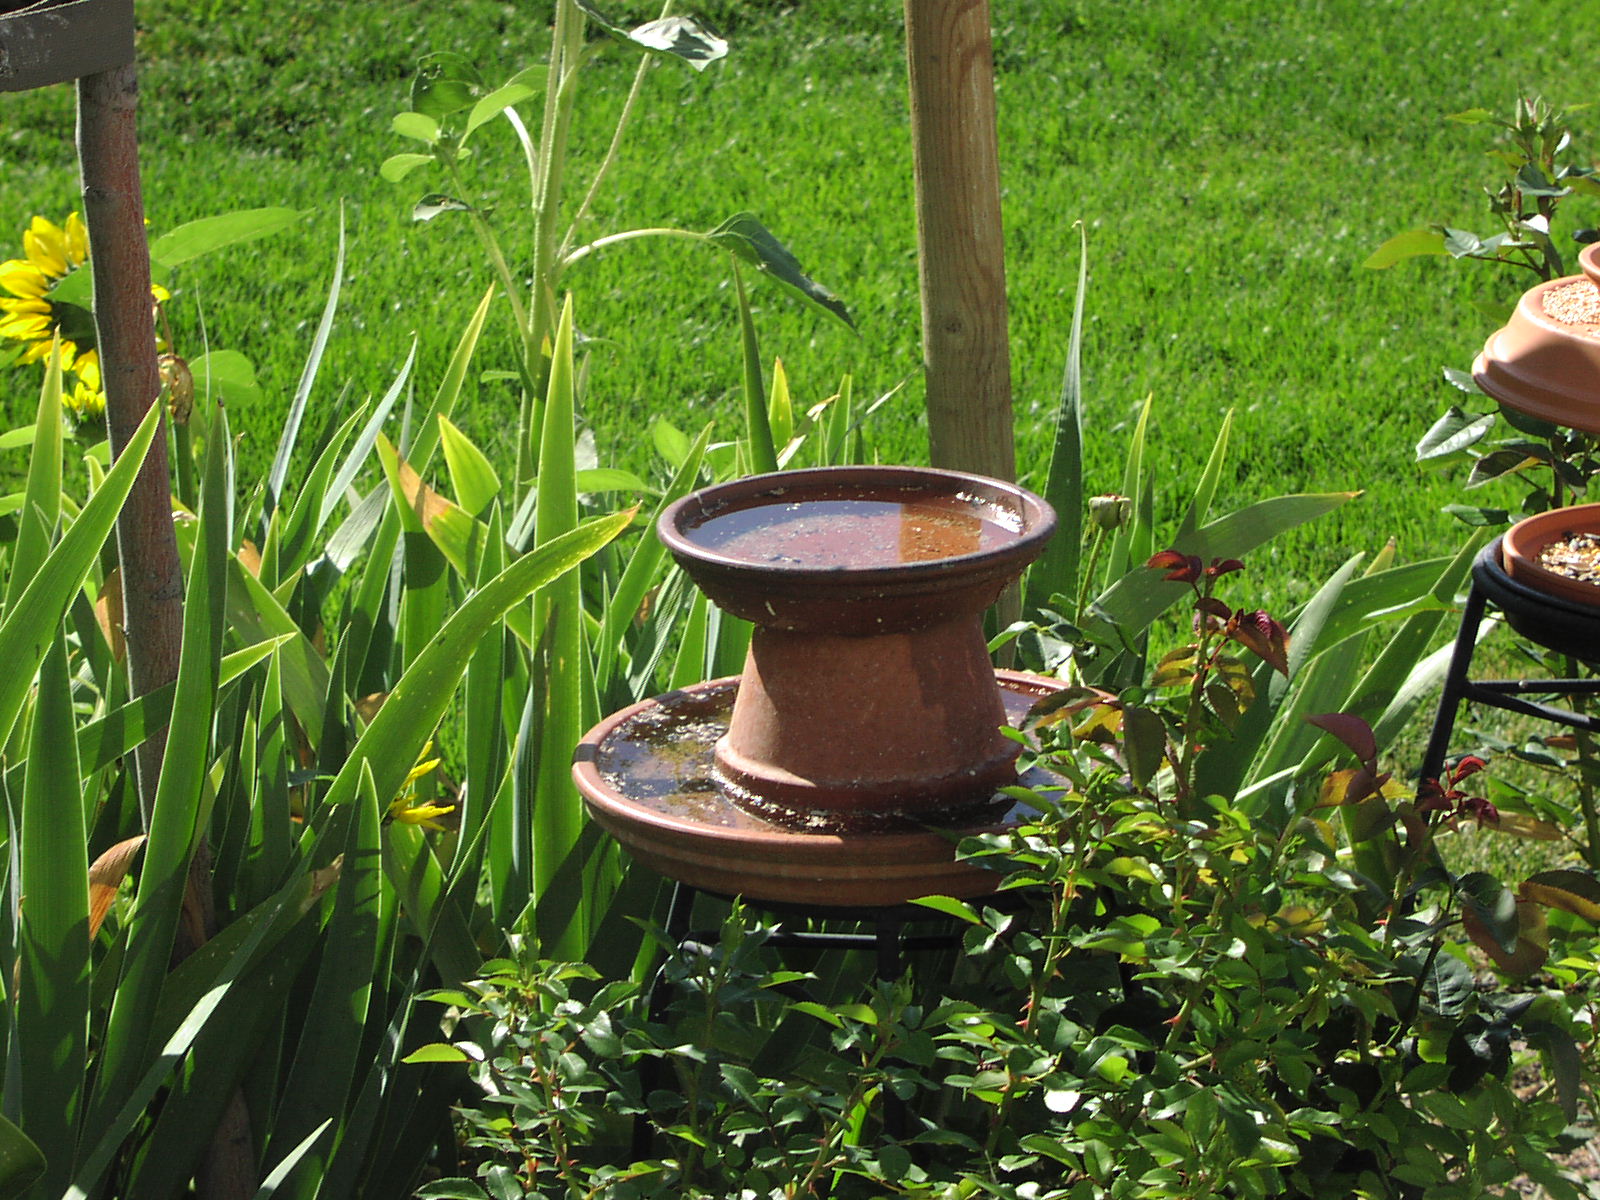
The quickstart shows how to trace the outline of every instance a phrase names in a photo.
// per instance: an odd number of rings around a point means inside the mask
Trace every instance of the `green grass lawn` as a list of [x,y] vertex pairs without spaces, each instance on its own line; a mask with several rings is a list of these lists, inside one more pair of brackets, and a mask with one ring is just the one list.
[[[1284,607],[1346,556],[1396,537],[1408,558],[1451,549],[1464,530],[1438,511],[1458,487],[1413,465],[1411,448],[1449,398],[1439,366],[1465,366],[1489,328],[1468,301],[1487,293],[1509,302],[1520,283],[1435,259],[1374,273],[1360,264],[1387,235],[1437,218],[1488,233],[1477,188],[1491,178],[1483,130],[1446,123],[1445,114],[1477,105],[1504,109],[1521,90],[1581,102],[1576,6],[1515,0],[1490,12],[1466,0],[1261,6],[1228,0],[1197,6],[1177,0],[997,0],[993,9],[1021,474],[1040,482],[1048,455],[1046,421],[1060,380],[1077,263],[1076,220],[1088,223],[1091,276],[1084,364],[1092,490],[1116,488],[1129,413],[1155,396],[1155,451],[1175,509],[1228,409],[1237,414],[1227,502],[1287,491],[1364,489],[1362,500],[1251,564],[1264,603]],[[172,312],[184,351],[199,352],[201,317],[211,341],[254,358],[268,394],[260,412],[235,412],[247,472],[263,469],[326,293],[342,207],[350,238],[350,272],[317,403],[381,391],[418,335],[421,388],[429,391],[489,272],[462,219],[413,225],[409,209],[428,184],[379,179],[379,163],[408,145],[389,129],[420,53],[449,48],[475,59],[492,82],[540,59],[547,35],[543,5],[354,0],[333,6],[141,0],[146,207],[156,231],[226,210],[284,203],[307,213],[292,231],[179,270]],[[738,209],[754,209],[857,314],[859,337],[764,287],[756,291],[764,353],[784,357],[800,401],[821,399],[850,371],[860,393],[880,393],[918,370],[919,314],[900,6],[824,0],[790,5],[719,0],[703,10],[733,41],[731,57],[700,75],[669,65],[653,72],[624,158],[589,222],[594,236],[644,224],[707,228]],[[610,340],[590,370],[586,405],[603,461],[640,469],[649,459],[643,423],[659,414],[689,429],[714,416],[731,437],[739,377],[737,323],[726,266],[701,248],[644,241],[597,254],[570,275],[584,332]],[[34,211],[60,217],[76,203],[70,88],[0,97],[0,230],[11,244]],[[573,149],[580,169],[598,160],[632,71],[632,55],[612,50],[586,77]],[[527,204],[509,136],[482,137],[471,198],[513,223]],[[463,424],[486,445],[507,452],[516,402],[506,383],[476,381]],[[916,379],[882,415],[877,441],[886,460],[921,460],[920,387]],[[2,382],[11,417],[31,409],[35,377],[14,372]],[[510,320],[500,312],[481,367],[510,366]]]

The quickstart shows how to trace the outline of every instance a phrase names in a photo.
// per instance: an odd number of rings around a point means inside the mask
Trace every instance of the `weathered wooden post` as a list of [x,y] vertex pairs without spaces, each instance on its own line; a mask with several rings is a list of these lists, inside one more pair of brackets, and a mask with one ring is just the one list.
[[[78,143],[84,207],[93,271],[96,332],[112,454],[119,455],[160,391],[150,290],[151,280],[142,201],[135,120],[137,99],[133,0],[73,0],[27,4],[0,0],[0,90],[17,91],[76,80],[79,104]],[[183,583],[172,520],[170,474],[165,437],[159,433],[117,522],[117,535],[130,687],[135,697],[175,681],[181,644]],[[165,739],[164,731],[147,739],[135,754],[141,809],[148,825]]]
[[1014,480],[1015,463],[989,0],[904,0],[914,146],[926,394],[932,465]]
[[[17,91],[76,80],[78,104],[77,146],[93,277],[93,309],[112,456],[119,456],[160,392],[136,125],[138,86],[135,59],[133,0],[0,0],[0,90]],[[165,431],[160,431],[116,522],[130,693],[139,696],[176,681],[182,641],[183,579],[172,516],[171,479]],[[199,1193],[208,1200],[241,1200],[254,1194],[257,1185],[249,1114],[237,1089],[230,1096],[198,1175]],[[209,844],[201,835],[191,864],[189,898],[192,918],[177,953],[189,954],[212,933]],[[148,736],[135,755],[140,807],[149,827],[168,732],[164,728]]]

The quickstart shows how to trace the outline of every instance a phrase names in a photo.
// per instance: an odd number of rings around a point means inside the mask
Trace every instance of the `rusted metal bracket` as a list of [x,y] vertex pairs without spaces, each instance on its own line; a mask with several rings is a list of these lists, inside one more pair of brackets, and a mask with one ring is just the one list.
[[[0,11],[0,91],[22,91],[67,81],[133,63],[135,56],[134,0],[36,0],[12,11]],[[0,0],[0,10],[12,6]]]

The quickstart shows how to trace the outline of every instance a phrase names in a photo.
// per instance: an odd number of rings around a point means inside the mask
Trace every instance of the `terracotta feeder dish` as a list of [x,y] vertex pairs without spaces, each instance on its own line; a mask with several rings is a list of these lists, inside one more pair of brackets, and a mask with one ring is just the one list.
[[1583,274],[1555,279],[1537,285],[1523,295],[1507,324],[1491,336],[1473,366],[1473,378],[1485,393],[1504,404],[1542,420],[1591,433],[1600,433],[1600,285],[1600,242],[1586,247],[1578,257]]
[[1508,576],[1519,583],[1573,604],[1600,609],[1600,503],[1549,510],[1524,519],[1513,526],[1503,537],[1502,558]]
[[841,467],[760,475],[694,492],[667,509],[658,525],[662,541],[695,583],[724,611],[754,623],[745,672],[642,702],[605,720],[580,743],[573,772],[592,815],[640,860],[673,878],[710,891],[819,906],[891,905],[934,892],[970,897],[991,891],[999,876],[953,859],[960,836],[1013,823],[1022,815],[998,789],[1017,782],[1018,743],[1000,732],[1061,684],[992,667],[981,614],[1044,548],[1056,525],[1047,503],[1016,485],[954,472],[898,467]]

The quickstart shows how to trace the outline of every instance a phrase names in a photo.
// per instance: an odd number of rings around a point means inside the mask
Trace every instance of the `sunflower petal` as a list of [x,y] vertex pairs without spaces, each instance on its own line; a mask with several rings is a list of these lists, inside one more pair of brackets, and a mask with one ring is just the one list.
[[32,341],[49,336],[50,324],[48,313],[18,313],[0,320],[0,337],[11,339]]
[[42,299],[46,297],[50,288],[50,279],[32,262],[21,259],[13,259],[0,264],[0,285],[14,296],[27,299]]
[[22,242],[26,257],[42,271],[56,279],[66,275],[69,269],[66,252],[66,237],[62,229],[41,216],[35,216],[29,229],[23,233]]
[[73,212],[67,217],[64,228],[65,253],[69,264],[75,267],[82,264],[88,256],[88,243],[86,226],[79,213]]

